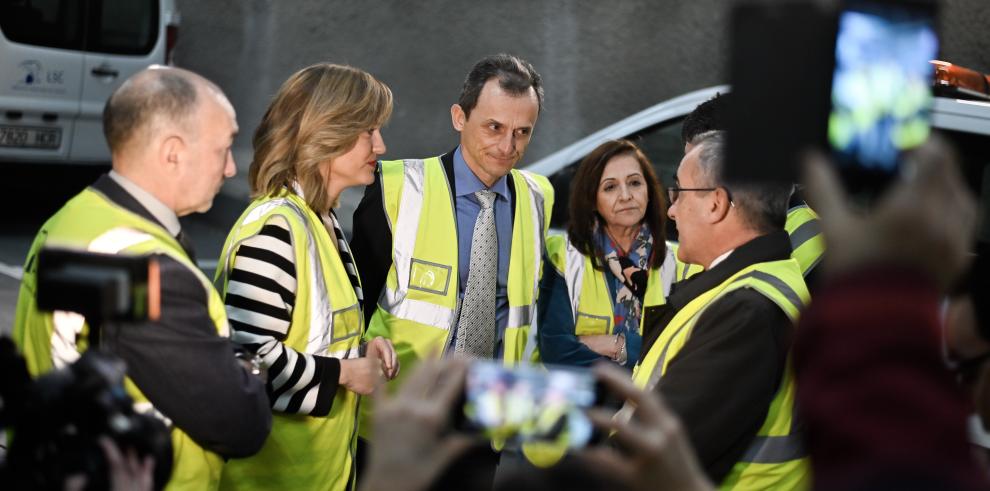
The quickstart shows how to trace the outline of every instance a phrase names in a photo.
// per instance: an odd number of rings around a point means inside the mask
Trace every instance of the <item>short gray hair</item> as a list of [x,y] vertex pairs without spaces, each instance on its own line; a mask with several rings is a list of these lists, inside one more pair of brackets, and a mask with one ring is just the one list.
[[728,190],[733,203],[749,226],[760,233],[768,233],[784,229],[789,201],[794,186],[786,183],[765,181],[757,182],[734,182],[731,186],[726,183],[724,168],[726,132],[722,130],[700,133],[690,140],[690,144],[696,148],[700,147],[698,158],[701,171],[708,181],[706,187],[722,187]]

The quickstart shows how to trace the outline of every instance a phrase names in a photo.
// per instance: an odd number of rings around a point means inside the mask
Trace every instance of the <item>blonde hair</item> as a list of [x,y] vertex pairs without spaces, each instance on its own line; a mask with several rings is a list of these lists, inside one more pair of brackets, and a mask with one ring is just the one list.
[[391,116],[393,101],[391,90],[384,84],[365,71],[352,67],[326,63],[319,63],[300,70],[287,79],[273,99],[253,137],[254,157],[248,176],[253,198],[281,194],[285,188],[291,190],[293,181],[298,182],[306,201],[315,212],[324,213],[337,203],[330,202],[320,164],[344,154],[355,145],[360,134],[374,128],[380,128]]

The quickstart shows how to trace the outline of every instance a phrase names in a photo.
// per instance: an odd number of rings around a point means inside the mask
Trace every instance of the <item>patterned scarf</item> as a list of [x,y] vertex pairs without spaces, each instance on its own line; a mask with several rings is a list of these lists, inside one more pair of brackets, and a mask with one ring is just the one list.
[[648,277],[648,263],[652,252],[653,240],[649,227],[644,223],[633,242],[631,251],[623,252],[600,226],[597,231],[603,247],[604,257],[607,269],[618,283],[614,305],[614,334],[632,332],[638,332],[642,308]]

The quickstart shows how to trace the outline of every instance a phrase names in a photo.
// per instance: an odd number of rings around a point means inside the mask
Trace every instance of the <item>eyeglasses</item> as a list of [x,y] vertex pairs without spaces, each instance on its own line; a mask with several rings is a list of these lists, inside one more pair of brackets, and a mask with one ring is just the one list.
[[679,193],[684,192],[708,192],[716,190],[718,188],[683,188],[674,186],[672,187],[667,187],[668,196],[670,200],[670,204],[674,202],[678,199]]
[[[683,188],[676,186],[667,187],[668,196],[671,204],[673,204],[678,198],[680,192],[709,192],[717,190],[719,187],[703,188]],[[729,189],[723,186],[731,206],[735,206]]]

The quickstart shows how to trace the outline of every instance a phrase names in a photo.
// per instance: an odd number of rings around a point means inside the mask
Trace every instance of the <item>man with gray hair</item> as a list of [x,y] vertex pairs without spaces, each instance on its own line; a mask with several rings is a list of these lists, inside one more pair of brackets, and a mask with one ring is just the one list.
[[710,480],[732,489],[796,489],[808,481],[807,464],[792,416],[793,384],[787,362],[794,321],[810,298],[799,267],[791,255],[790,242],[784,228],[791,185],[774,183],[726,183],[724,179],[725,132],[712,130],[695,137],[676,174],[674,186],[668,189],[671,204],[667,214],[676,222],[679,237],[678,260],[704,266],[704,271],[675,285],[665,305],[644,311],[644,350],[633,376],[638,387],[658,391],[682,420]]
[[[83,333],[83,318],[67,312],[46,313],[37,309],[37,253],[48,243],[102,253],[151,255],[159,268],[159,308],[149,307],[148,321],[138,324],[101,326],[100,345],[127,363],[128,387],[139,410],[156,411],[171,424],[174,455],[170,489],[217,489],[224,458],[246,457],[260,450],[271,428],[271,415],[263,378],[249,372],[235,356],[234,346],[227,340],[229,328],[222,300],[193,260],[177,217],[208,210],[223,181],[236,173],[230,147],[238,129],[233,108],[220,89],[203,77],[182,69],[155,66],[135,74],[113,93],[104,110],[104,131],[112,156],[112,170],[76,196],[44,224],[29,252],[19,295],[13,335],[34,377],[77,360],[85,345],[76,343]],[[159,469],[167,469],[167,463],[159,462]]]

